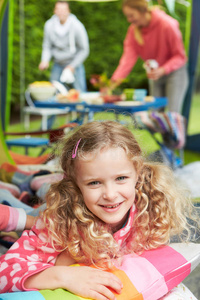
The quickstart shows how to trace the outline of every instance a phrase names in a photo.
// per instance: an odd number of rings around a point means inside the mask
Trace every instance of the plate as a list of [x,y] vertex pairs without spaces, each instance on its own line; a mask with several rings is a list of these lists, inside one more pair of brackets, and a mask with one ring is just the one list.
[[83,93],[80,93],[80,97],[79,97],[82,101],[86,101],[89,100],[94,99],[100,96],[100,92],[87,92]]
[[138,106],[146,104],[144,103],[146,102],[138,101],[119,101],[114,103],[116,104],[114,105],[123,106]]

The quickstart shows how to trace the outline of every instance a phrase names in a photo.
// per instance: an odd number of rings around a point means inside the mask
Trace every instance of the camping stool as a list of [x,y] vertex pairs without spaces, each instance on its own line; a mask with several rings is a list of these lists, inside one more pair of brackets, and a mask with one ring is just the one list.
[[[33,147],[34,148],[38,147],[42,147],[42,149],[39,155],[43,154],[44,151],[54,143],[56,142],[63,136],[68,132],[78,125],[79,124],[72,122],[67,123],[69,124],[65,124],[57,128],[44,131],[39,131],[19,132],[4,132],[5,137],[6,136],[10,135],[11,136],[23,136],[23,137],[8,139],[5,140],[7,145],[9,148],[13,146],[20,146],[25,148],[25,153],[27,156],[29,147]],[[37,137],[44,134],[47,134],[48,136],[47,138],[39,137]]]
[[20,146],[25,148],[25,154],[28,155],[28,151],[29,147],[34,147],[34,148],[38,147],[42,147],[46,149],[49,145],[49,139],[47,138],[32,137],[28,136],[28,137],[19,138],[15,139],[6,140],[6,143],[9,148],[9,149],[13,146]]

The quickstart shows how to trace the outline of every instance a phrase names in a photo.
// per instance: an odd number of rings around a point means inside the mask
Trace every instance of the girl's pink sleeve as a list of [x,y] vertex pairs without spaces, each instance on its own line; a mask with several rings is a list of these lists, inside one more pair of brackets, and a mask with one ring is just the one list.
[[24,231],[22,235],[13,245],[8,251],[7,253],[0,258],[0,293],[20,291],[27,290],[24,285],[25,280],[29,277],[46,269],[50,267],[54,266],[56,258],[59,252],[56,252],[47,241],[47,236],[44,231],[41,230],[44,226],[41,220],[38,219],[35,226],[29,231]]
[[166,38],[167,38],[170,49],[172,49],[172,55],[170,59],[165,62],[162,66],[165,70],[165,74],[168,74],[176,70],[177,70],[185,65],[187,61],[187,59],[183,43],[182,36],[182,35],[179,29],[179,26],[171,26],[173,25],[166,27]]
[[123,53],[120,60],[119,64],[112,76],[112,80],[114,81],[119,79],[123,79],[127,77],[131,71],[135,64],[138,58],[138,55],[135,50],[134,46],[135,42],[133,29],[132,25],[131,27],[130,25],[126,36],[124,42]]
[[26,214],[24,210],[20,208],[15,208],[5,205],[0,204],[0,230],[3,231],[23,231],[26,223],[26,218],[27,218]]

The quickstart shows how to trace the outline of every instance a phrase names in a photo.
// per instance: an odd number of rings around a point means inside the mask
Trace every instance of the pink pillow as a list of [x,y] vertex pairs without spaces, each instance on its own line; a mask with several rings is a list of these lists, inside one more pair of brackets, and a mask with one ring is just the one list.
[[1,181],[0,182],[0,189],[5,189],[9,191],[10,191],[10,192],[14,197],[19,198],[21,192],[20,191],[20,190],[16,185],[9,183]]
[[45,175],[37,176],[36,176],[31,180],[30,185],[31,189],[35,191],[39,190],[40,187],[45,183],[51,183],[49,184],[56,182],[57,182],[63,179],[63,174],[59,173],[54,173]]
[[[157,300],[165,295],[185,279],[194,269],[200,263],[200,244],[188,243],[190,244],[182,243],[176,243],[161,248],[144,252],[144,254],[140,256],[136,255],[125,255],[121,265],[116,265],[116,269],[112,272],[120,278],[123,284],[123,289],[121,294],[116,296],[116,300]],[[74,295],[67,291],[62,289],[58,289],[54,290],[45,290],[29,292],[19,292],[7,294],[1,294],[0,299],[5,300],[49,300],[53,299],[66,300],[84,300],[85,298]]]

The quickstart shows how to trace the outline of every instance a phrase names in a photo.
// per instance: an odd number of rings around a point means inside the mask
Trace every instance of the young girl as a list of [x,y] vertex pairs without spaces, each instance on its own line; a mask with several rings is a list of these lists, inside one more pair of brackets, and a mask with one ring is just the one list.
[[[83,297],[101,300],[110,299],[115,299],[113,292],[120,293],[123,288],[121,282],[114,274],[106,272],[106,268],[112,268],[112,261],[127,253],[139,253],[147,249],[153,249],[167,244],[172,236],[182,234],[183,240],[188,240],[190,236],[190,227],[186,218],[191,216],[193,207],[185,197],[183,191],[176,184],[171,171],[165,166],[148,162],[143,158],[141,149],[132,133],[121,124],[111,121],[93,122],[83,125],[74,133],[62,141],[60,160],[64,175],[62,180],[51,185],[46,197],[47,208],[30,231],[25,231],[22,236],[1,259],[2,277],[1,292],[7,292],[23,290],[48,289],[63,288]],[[88,266],[69,267],[76,262],[82,262]],[[88,267],[92,264],[99,265],[98,269]]]

